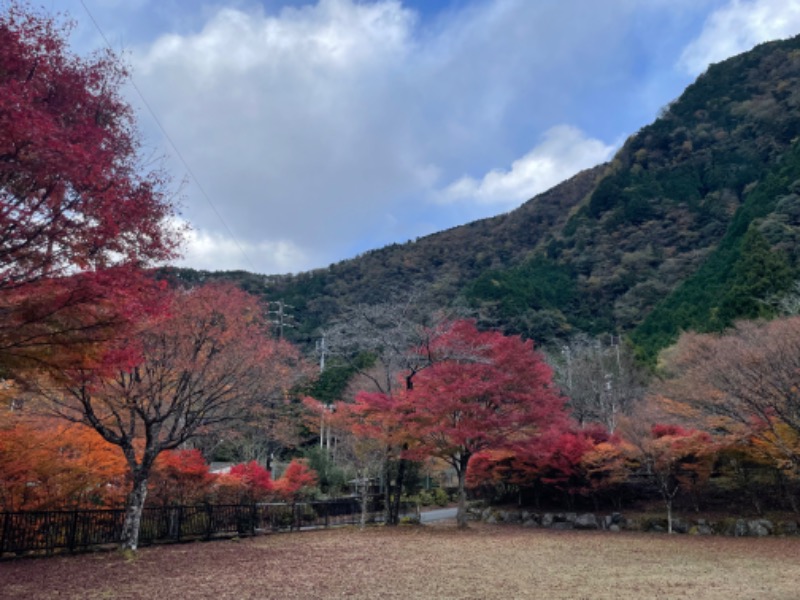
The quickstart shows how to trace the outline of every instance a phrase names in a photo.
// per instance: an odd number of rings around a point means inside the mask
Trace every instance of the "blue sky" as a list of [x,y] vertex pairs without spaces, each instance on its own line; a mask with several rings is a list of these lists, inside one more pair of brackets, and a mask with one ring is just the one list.
[[506,212],[582,169],[609,159],[624,140],[650,121],[709,65],[761,42],[800,34],[800,0],[215,0],[44,0],[45,9],[67,12],[77,23],[71,42],[78,54],[102,47],[104,42],[88,15],[92,15],[113,48],[126,54],[137,86],[178,151],[174,150],[136,92],[128,90],[130,101],[136,107],[146,155],[163,156],[182,197],[182,216],[192,227],[181,264],[204,269],[243,269],[264,273],[294,272],[320,267],[393,242],[402,242],[477,219]]

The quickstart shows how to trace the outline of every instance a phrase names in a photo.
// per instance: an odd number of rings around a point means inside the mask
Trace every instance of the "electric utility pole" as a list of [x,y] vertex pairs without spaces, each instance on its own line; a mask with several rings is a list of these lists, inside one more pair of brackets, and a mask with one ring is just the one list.
[[289,310],[295,307],[280,300],[269,302],[270,305],[276,305],[277,309],[269,309],[267,313],[275,318],[270,319],[272,323],[278,326],[279,335],[279,339],[283,339],[284,335],[284,328],[292,328],[296,326],[293,322],[294,318],[289,312]]

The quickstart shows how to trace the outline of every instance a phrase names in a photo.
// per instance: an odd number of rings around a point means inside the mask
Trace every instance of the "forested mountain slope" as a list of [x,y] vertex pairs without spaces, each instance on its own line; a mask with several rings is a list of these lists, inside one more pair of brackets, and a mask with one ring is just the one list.
[[362,304],[404,302],[410,299],[434,309],[461,299],[465,287],[487,270],[508,268],[522,263],[533,254],[552,229],[562,229],[574,207],[589,194],[605,171],[606,164],[585,171],[545,192],[512,212],[467,224],[401,244],[394,244],[321,269],[293,275],[258,275],[243,271],[206,272],[189,269],[168,269],[170,275],[190,284],[209,279],[234,280],[250,292],[262,295],[270,301],[282,301],[290,306],[296,325],[287,335],[302,341],[332,322],[347,308]]
[[476,310],[482,324],[525,335],[546,343],[582,331],[593,334],[610,332],[630,334],[644,355],[651,358],[683,329],[722,329],[737,318],[769,315],[769,299],[789,289],[797,276],[800,226],[800,38],[765,44],[710,68],[651,124],[630,137],[611,162],[581,173],[507,214],[458,227],[405,244],[389,246],[317,271],[291,276],[262,277],[243,273],[205,274],[180,270],[180,277],[191,280],[201,276],[233,277],[270,298],[293,304],[300,338],[308,336],[354,304],[390,302],[413,294],[432,307],[460,302]]

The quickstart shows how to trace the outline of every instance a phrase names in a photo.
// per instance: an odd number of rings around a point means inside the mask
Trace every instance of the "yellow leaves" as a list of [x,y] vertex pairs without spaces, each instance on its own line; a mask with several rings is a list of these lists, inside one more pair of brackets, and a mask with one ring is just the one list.
[[758,436],[753,436],[751,443],[752,453],[756,458],[775,465],[780,470],[794,477],[800,476],[797,462],[792,457],[800,456],[800,436],[796,430],[774,419]]

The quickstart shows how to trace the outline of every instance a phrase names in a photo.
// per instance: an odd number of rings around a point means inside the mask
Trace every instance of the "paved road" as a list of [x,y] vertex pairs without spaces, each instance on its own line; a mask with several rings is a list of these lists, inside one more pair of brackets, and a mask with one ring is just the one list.
[[455,519],[457,512],[457,508],[445,508],[443,509],[439,509],[423,512],[421,512],[420,517],[421,523],[429,523],[446,519]]

